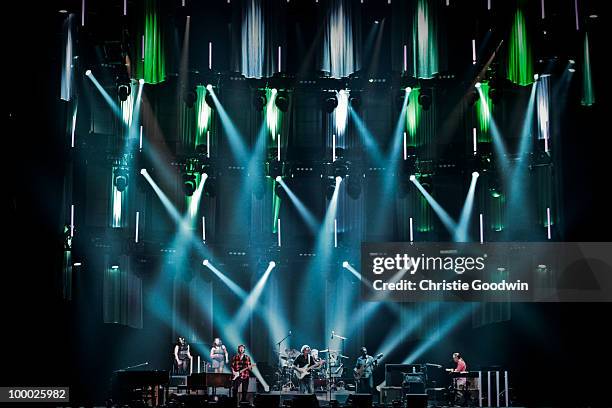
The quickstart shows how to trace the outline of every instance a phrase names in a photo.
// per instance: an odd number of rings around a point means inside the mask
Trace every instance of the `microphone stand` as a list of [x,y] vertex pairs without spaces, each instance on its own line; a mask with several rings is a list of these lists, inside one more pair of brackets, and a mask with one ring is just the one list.
[[[278,361],[279,379],[278,384],[279,382],[279,393],[281,401],[282,401],[282,392],[283,384],[282,382],[284,381],[283,376],[282,366],[280,362],[281,358],[281,344],[288,338],[292,335],[291,331],[289,331],[289,333],[283,338],[278,342],[276,343],[278,347]],[[289,359],[289,356],[286,357]]]

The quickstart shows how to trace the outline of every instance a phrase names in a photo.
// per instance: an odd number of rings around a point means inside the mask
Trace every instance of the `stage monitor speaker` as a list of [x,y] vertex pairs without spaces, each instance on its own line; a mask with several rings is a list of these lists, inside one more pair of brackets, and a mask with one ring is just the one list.
[[174,395],[173,400],[181,404],[180,406],[187,408],[199,408],[207,405],[207,396],[205,395],[184,394],[182,395]]
[[315,394],[303,394],[301,395],[299,394],[294,396],[292,400],[292,405],[291,403],[292,408],[319,408],[319,403],[317,398]]
[[390,404],[394,401],[402,401],[402,387],[380,387],[380,402],[384,404]]
[[347,400],[346,405],[355,408],[372,408],[372,394],[351,394]]
[[428,395],[426,394],[406,394],[405,397],[406,408],[427,408]]
[[254,401],[254,408],[280,408],[280,395],[266,394],[256,394]]

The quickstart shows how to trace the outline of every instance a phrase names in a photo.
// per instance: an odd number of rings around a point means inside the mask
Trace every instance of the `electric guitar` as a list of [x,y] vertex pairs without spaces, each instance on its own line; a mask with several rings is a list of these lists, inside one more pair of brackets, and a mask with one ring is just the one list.
[[243,372],[248,370],[255,366],[256,366],[256,364],[252,364],[238,371],[232,371],[233,376],[232,381],[235,381]]
[[365,370],[383,356],[383,353],[379,353],[374,359],[358,368],[354,368],[354,379],[358,380],[361,379],[364,374]]
[[323,363],[323,360],[320,360],[319,362],[305,366],[306,367],[299,367],[293,366],[296,371],[296,373],[295,373],[299,380],[303,379],[306,376],[310,373],[310,370],[317,368]]

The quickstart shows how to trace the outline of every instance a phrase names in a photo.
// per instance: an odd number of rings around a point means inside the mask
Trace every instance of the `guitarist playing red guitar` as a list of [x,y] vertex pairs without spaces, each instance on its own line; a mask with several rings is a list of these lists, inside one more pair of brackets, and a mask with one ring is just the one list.
[[250,357],[245,354],[245,345],[238,345],[237,354],[233,356],[231,363],[231,367],[233,375],[232,394],[237,398],[239,385],[242,385],[242,392],[241,401],[247,401],[247,394],[250,374],[250,370],[252,366]]

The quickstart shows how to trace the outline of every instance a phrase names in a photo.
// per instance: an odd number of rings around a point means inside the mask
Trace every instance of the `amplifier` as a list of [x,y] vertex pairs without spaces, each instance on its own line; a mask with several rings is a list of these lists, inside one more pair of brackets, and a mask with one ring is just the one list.
[[394,401],[402,401],[402,387],[380,387],[380,402],[385,405],[390,404]]

